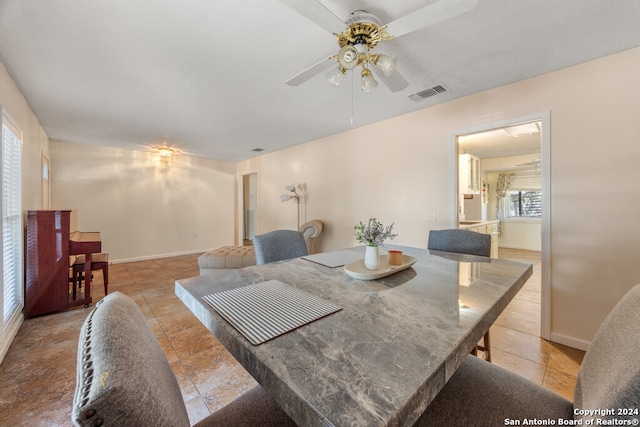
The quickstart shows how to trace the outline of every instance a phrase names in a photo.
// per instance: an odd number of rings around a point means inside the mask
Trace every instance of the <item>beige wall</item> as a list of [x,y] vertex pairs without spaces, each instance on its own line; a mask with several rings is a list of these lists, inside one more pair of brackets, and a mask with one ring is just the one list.
[[78,208],[78,229],[82,231],[100,231],[104,252],[110,253],[110,259],[115,261],[132,260],[199,252],[215,247],[234,243],[235,178],[236,163],[174,155],[168,160],[162,160],[156,153],[51,141],[52,192],[52,206],[59,209]]
[[0,64],[0,105],[5,113],[9,115],[12,121],[23,133],[22,172],[23,179],[22,183],[23,207],[26,220],[26,210],[42,209],[42,189],[41,171],[42,155],[48,156],[48,138],[29,106],[2,64]]
[[[352,236],[352,227],[359,220],[377,215],[385,224],[395,221],[399,236],[393,243],[425,247],[429,229],[448,227],[454,224],[452,132],[548,111],[551,117],[551,216],[551,336],[555,340],[579,347],[586,347],[605,316],[624,293],[640,280],[640,228],[635,214],[640,208],[637,174],[640,151],[640,121],[637,116],[640,108],[640,48],[439,105],[389,120],[238,163],[238,173],[258,172],[258,233],[278,228],[294,228],[296,221],[295,204],[278,200],[288,182],[306,183],[308,190],[304,219],[318,218],[326,222],[326,230],[321,239],[321,249],[328,250],[356,244]],[[437,222],[427,222],[424,215],[429,211],[436,211]]]

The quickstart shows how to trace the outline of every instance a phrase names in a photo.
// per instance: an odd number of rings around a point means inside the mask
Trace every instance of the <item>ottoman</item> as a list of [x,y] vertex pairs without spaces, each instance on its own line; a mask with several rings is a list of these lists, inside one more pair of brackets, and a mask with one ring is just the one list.
[[[253,246],[225,246],[213,249],[203,254],[198,258],[198,262],[201,276],[211,274],[215,269],[236,268],[241,268],[249,266],[256,265],[256,260]],[[303,233],[309,254],[314,253],[314,242],[322,232],[323,228],[323,222],[316,219],[305,223],[297,230]]]
[[210,274],[213,269],[236,268],[240,268],[256,264],[255,254],[252,246],[223,246],[205,253],[198,258],[198,262],[200,269],[200,275]]

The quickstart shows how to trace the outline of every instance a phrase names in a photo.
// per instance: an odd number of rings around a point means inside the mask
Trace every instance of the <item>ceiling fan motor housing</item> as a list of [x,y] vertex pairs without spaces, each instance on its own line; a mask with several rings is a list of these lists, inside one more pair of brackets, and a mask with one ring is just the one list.
[[346,21],[348,27],[341,33],[336,35],[338,39],[338,43],[341,48],[348,45],[356,46],[361,45],[366,46],[368,51],[372,49],[382,40],[387,40],[393,38],[387,34],[385,27],[381,27],[379,19],[373,15],[365,11],[354,11]]

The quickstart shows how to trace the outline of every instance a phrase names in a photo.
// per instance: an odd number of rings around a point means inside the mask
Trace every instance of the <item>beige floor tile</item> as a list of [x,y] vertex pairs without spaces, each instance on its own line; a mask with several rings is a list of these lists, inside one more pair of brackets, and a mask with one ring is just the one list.
[[492,346],[492,363],[493,363],[541,385],[543,383],[546,367],[544,364],[536,363],[522,357],[516,356],[510,353],[501,350]]
[[568,400],[573,401],[573,396],[577,377],[562,371],[551,368],[547,368],[544,380],[542,385],[547,388],[559,394]]
[[570,347],[554,343],[550,346],[551,348],[549,359],[548,368],[563,372],[571,376],[577,377],[584,356],[584,352]]
[[546,366],[549,360],[549,355],[552,350],[551,345],[541,338],[517,330],[502,326],[495,325],[490,329],[491,337],[491,343],[492,349],[500,350],[521,358]]
[[215,346],[221,346],[215,337],[202,325],[195,325],[195,326],[183,329],[177,332],[165,332],[173,348],[181,360],[185,360],[197,353]]
[[200,396],[198,396],[184,402],[189,416],[190,425],[193,425],[205,418],[211,413],[203,400]]

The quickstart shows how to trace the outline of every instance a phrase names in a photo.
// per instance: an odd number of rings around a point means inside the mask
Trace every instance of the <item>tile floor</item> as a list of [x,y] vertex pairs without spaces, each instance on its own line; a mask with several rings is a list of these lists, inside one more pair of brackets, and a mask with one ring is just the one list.
[[[199,322],[174,295],[174,280],[198,275],[197,255],[192,255],[111,265],[109,291],[120,291],[130,296],[138,303],[166,353],[180,384],[192,424],[219,408],[255,385],[254,381],[224,348]],[[70,416],[75,385],[76,352],[79,329],[89,310],[76,308],[64,312],[26,319],[0,367],[0,426],[70,426]],[[501,258],[534,262],[534,275],[491,329],[493,362],[513,371],[572,399],[572,391],[584,352],[538,339],[540,299],[540,253],[501,249]],[[93,300],[97,302],[103,295],[101,272],[96,272]]]

